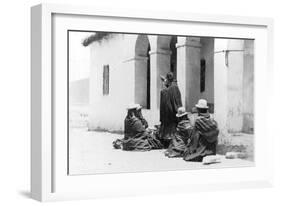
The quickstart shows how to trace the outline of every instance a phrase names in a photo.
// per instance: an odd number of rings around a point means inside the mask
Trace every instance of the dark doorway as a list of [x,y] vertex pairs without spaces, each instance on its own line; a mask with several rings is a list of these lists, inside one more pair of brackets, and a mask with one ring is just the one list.
[[205,86],[206,70],[206,63],[205,59],[201,59],[200,64],[200,90],[201,94],[203,92],[205,92]]
[[177,76],[177,50],[176,46],[177,40],[177,36],[172,36],[170,44],[170,49],[172,53],[171,54],[170,67],[170,71],[173,72],[175,80]]
[[148,44],[147,55],[146,53],[147,57],[147,92],[146,107],[148,109],[150,109],[150,80],[151,82],[150,73],[150,69],[151,71],[150,64],[150,55],[149,53],[151,49],[150,46],[150,44]]

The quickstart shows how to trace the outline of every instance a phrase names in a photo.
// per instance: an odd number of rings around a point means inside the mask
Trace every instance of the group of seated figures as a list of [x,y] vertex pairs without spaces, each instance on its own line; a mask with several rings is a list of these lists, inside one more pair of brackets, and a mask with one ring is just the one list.
[[167,139],[167,132],[163,135],[163,127],[156,126],[154,129],[150,129],[147,122],[142,115],[142,107],[138,104],[130,105],[127,109],[127,115],[124,124],[124,138],[115,140],[113,143],[114,148],[129,151],[148,151],[154,149],[166,149],[165,154],[168,157],[180,157],[187,161],[197,161],[201,162],[204,157],[210,155],[215,155],[219,132],[217,122],[209,115],[207,101],[201,98],[195,106],[197,114],[194,123],[191,123],[189,116],[184,107],[179,107],[175,116],[176,128],[174,132],[170,132]]

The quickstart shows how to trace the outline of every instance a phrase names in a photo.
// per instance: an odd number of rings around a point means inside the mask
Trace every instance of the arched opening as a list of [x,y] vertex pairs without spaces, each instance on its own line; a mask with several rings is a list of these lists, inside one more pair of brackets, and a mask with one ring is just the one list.
[[139,35],[137,38],[136,42],[135,53],[135,103],[136,103],[140,104],[143,108],[150,109],[150,78],[150,44],[147,35]]
[[208,100],[209,112],[212,113],[214,112],[214,60],[214,38],[208,37],[201,37],[200,40],[201,47],[200,52],[200,59],[201,57],[200,64],[200,95],[199,97]]
[[157,50],[163,55],[160,59],[159,65],[161,66],[160,70],[160,74],[163,75],[164,75],[168,72],[173,72],[175,79],[177,75],[177,50],[176,46],[177,40],[177,36],[160,36],[158,37],[157,46]]
[[157,35],[156,46],[155,50],[156,68],[154,68],[158,71],[156,72],[157,84],[157,93],[156,91],[157,97],[157,106],[159,109],[160,101],[160,92],[163,87],[162,88],[161,81],[161,76],[165,76],[169,72],[173,72],[174,74],[175,79],[176,79],[177,73],[177,50],[176,46],[177,40],[177,36],[159,35],[158,37]]

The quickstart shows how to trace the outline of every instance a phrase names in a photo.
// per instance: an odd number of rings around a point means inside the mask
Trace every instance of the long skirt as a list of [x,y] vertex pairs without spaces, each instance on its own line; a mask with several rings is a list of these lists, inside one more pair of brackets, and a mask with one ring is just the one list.
[[209,142],[204,138],[197,132],[195,135],[193,135],[191,140],[189,144],[187,145],[185,150],[183,154],[183,159],[186,161],[190,161],[201,162],[205,156],[212,155],[216,155],[217,140],[211,143]]
[[183,138],[182,136],[176,135],[175,135],[173,139],[172,139],[168,148],[166,152],[165,153],[166,156],[169,157],[183,157],[183,154],[186,148],[186,142]]
[[173,122],[165,122],[167,123],[162,123],[160,127],[159,136],[160,139],[164,147],[164,148],[168,148],[168,147],[170,144],[172,140],[173,139],[174,139],[176,132],[177,123]]
[[160,140],[159,140],[152,134],[150,134],[146,133],[145,135],[141,135],[125,139],[117,139],[117,140],[113,142],[113,147],[117,149],[122,149],[128,151],[148,151],[154,149],[162,149],[163,147],[163,146]]

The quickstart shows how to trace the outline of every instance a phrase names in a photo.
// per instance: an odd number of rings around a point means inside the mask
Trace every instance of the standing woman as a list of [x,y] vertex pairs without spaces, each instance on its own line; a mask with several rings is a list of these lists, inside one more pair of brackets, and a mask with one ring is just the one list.
[[166,148],[169,146],[171,140],[175,134],[177,125],[177,119],[176,115],[179,107],[182,107],[182,103],[180,90],[179,89],[175,80],[172,72],[168,72],[166,76],[166,79],[164,80],[165,88],[162,89],[160,95],[160,120],[161,124],[160,129],[160,137],[163,143]]

